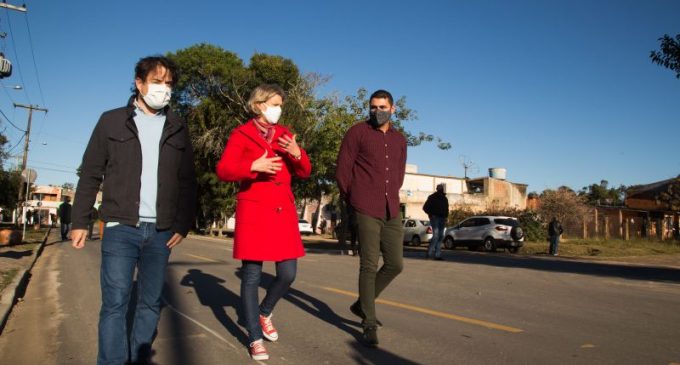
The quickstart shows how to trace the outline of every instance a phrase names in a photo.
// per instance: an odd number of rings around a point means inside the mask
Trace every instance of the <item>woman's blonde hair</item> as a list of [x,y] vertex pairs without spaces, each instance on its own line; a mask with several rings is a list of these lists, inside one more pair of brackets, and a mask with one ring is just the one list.
[[247,103],[248,109],[255,115],[260,115],[261,113],[260,109],[257,106],[257,104],[264,103],[273,96],[278,95],[284,100],[285,98],[285,93],[281,87],[275,84],[262,84],[255,88],[251,93],[249,99]]

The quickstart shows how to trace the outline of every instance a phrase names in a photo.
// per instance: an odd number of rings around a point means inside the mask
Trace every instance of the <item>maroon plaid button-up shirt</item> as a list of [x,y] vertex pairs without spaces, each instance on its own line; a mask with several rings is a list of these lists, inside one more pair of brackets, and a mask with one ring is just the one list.
[[405,137],[391,126],[385,133],[366,122],[360,122],[351,127],[344,136],[337,161],[336,179],[341,192],[357,212],[377,218],[385,218],[388,211],[390,218],[399,217],[400,212],[399,203],[399,190],[403,183],[407,156],[407,145]]

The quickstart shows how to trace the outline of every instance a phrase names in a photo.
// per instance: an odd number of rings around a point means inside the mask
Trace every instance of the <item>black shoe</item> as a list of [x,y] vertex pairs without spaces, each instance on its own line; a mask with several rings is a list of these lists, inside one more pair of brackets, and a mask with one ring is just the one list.
[[[366,316],[361,308],[360,303],[361,302],[357,301],[350,306],[350,311],[355,315],[359,317],[363,320],[365,320]],[[376,322],[378,326],[382,326],[382,322],[376,319]]]
[[377,333],[377,327],[375,326],[371,326],[364,328],[363,332],[362,341],[363,344],[368,347],[376,348],[379,342],[378,340]]
[[438,256],[440,257],[435,257],[434,260],[441,261],[445,260],[442,258],[444,257]]

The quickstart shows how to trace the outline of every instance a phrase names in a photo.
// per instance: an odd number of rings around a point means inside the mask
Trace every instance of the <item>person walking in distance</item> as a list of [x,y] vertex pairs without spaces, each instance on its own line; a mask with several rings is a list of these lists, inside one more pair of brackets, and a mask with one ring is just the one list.
[[445,225],[449,212],[448,200],[445,193],[445,184],[439,184],[433,194],[429,195],[423,207],[423,209],[429,217],[430,223],[433,229],[433,235],[428,247],[427,258],[432,258],[435,260],[443,260],[441,253],[441,243],[444,236],[444,231]]
[[70,197],[66,196],[63,203],[58,207],[58,213],[60,224],[61,240],[64,241],[68,240],[68,237],[71,225],[72,213],[72,207],[70,203]]
[[[233,130],[221,158],[216,167],[217,176],[224,181],[239,182],[240,189],[237,195],[233,258],[241,260],[241,297],[249,343],[249,354],[253,360],[266,360],[270,357],[263,343],[263,337],[270,341],[277,341],[280,335],[272,323],[273,312],[278,301],[286,294],[296,275],[298,258],[305,255],[299,230],[297,212],[291,187],[292,177],[309,178],[311,171],[311,163],[305,151],[297,144],[295,135],[278,123],[285,97],[284,91],[277,85],[263,84],[253,90],[247,104],[254,117]],[[264,261],[274,261],[276,268],[276,277],[267,289],[266,297],[259,303],[258,293]],[[276,232],[273,239],[270,232]]]
[[[100,217],[105,223],[106,234],[101,243],[101,266],[100,270],[101,300],[97,364],[148,363],[152,353],[151,347],[159,320],[161,299],[166,269],[172,248],[181,243],[192,225],[196,206],[196,182],[192,147],[186,124],[169,106],[172,88],[178,78],[176,66],[170,59],[159,55],[139,59],[134,72],[134,91],[126,106],[103,113],[95,127],[83,157],[73,212],[72,246],[78,250],[84,247],[97,193],[103,181],[103,197]],[[137,296],[131,330],[127,328],[127,315],[134,279],[135,268],[137,272]]]
[[[350,310],[362,319],[363,334],[362,341],[365,346],[374,347],[378,346],[377,326],[380,324],[376,317],[375,300],[390,283],[403,270],[403,231],[400,212],[399,190],[403,183],[407,156],[407,139],[391,124],[390,117],[396,110],[392,96],[388,91],[378,90],[371,95],[369,101],[370,114],[368,120],[357,123],[347,131],[342,141],[337,161],[336,177],[341,195],[355,211],[358,237],[361,246],[359,284],[359,300],[350,306]],[[378,271],[378,261],[382,253],[383,265]]]
[[557,256],[558,254],[558,248],[561,234],[563,233],[563,229],[561,224],[556,217],[553,217],[548,226],[548,232],[550,243],[550,247],[549,251],[550,255]]

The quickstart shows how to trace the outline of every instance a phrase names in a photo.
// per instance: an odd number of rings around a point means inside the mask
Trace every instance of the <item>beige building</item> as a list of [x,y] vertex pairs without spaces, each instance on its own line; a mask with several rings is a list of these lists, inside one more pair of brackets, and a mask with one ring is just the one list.
[[[60,204],[64,201],[65,197],[69,197],[72,205],[74,200],[75,190],[65,189],[59,186],[45,185],[35,185],[32,190],[25,206],[21,208],[21,213],[18,220],[21,224],[26,216],[26,211],[29,210],[32,212],[32,217],[28,220],[34,224],[36,224],[35,218],[39,218],[41,224],[47,225],[53,223],[52,218],[57,215],[57,210]],[[96,196],[95,209],[101,204],[101,191]]]
[[[447,197],[451,208],[466,206],[473,211],[478,212],[491,208],[508,208],[525,209],[527,202],[527,185],[506,181],[503,169],[492,169],[494,177],[490,176],[470,179],[456,177],[425,174],[418,173],[417,165],[407,165],[404,183],[400,190],[400,200],[402,204],[402,214],[406,217],[427,219],[427,215],[421,209],[428,196],[434,192],[437,185],[444,184]],[[502,174],[495,174],[496,170],[501,170]]]
[[[407,164],[405,178],[400,191],[401,211],[403,217],[422,219],[428,218],[422,208],[428,196],[434,192],[438,184],[444,184],[447,197],[449,201],[450,208],[465,206],[476,212],[484,211],[489,208],[508,208],[525,209],[527,205],[527,185],[505,181],[505,169],[490,169],[490,176],[471,179],[457,177],[426,174],[419,173],[417,165]],[[321,200],[320,217],[317,223],[317,228],[322,220],[331,221],[335,210],[331,203],[331,197],[325,196]],[[304,209],[303,218],[311,222],[318,207],[318,202],[310,202]],[[338,220],[339,212],[335,216]]]

